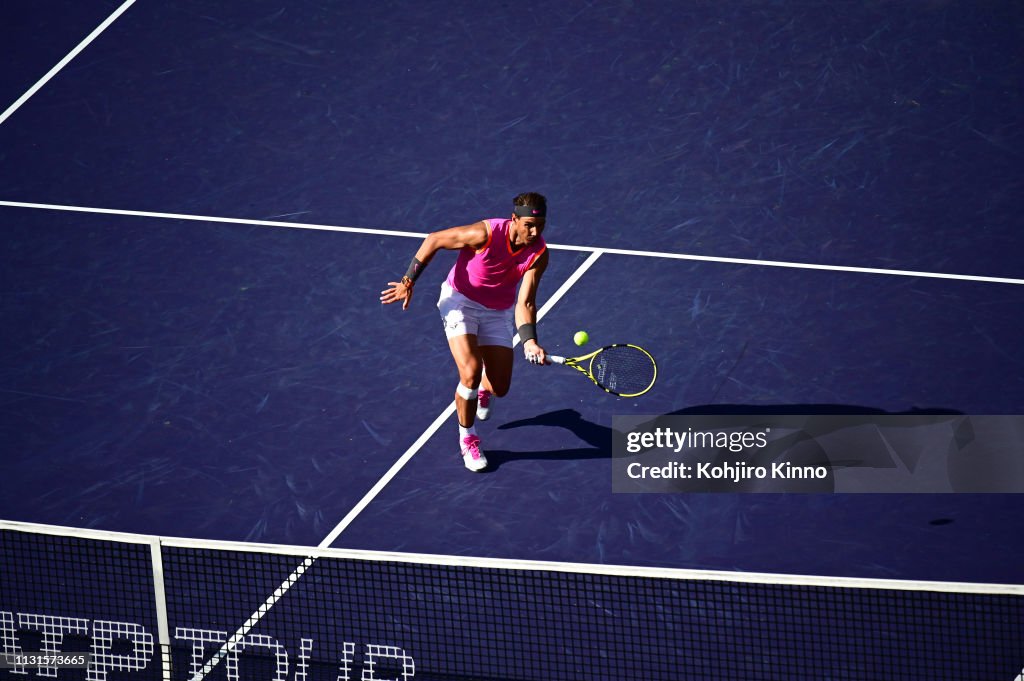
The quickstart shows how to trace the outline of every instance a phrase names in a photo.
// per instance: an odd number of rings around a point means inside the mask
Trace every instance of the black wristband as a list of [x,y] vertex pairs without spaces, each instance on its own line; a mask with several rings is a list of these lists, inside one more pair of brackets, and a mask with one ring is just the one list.
[[520,337],[520,341],[525,345],[526,342],[530,340],[537,341],[536,324],[534,323],[525,323],[520,325],[517,330]]
[[425,264],[421,262],[416,258],[414,256],[404,277],[407,278],[410,282],[415,283],[425,267]]

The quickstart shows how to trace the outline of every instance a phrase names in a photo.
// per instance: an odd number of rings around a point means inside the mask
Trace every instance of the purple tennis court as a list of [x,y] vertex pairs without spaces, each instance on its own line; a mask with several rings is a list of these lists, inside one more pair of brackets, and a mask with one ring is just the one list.
[[[6,664],[0,677],[82,679],[875,679],[1020,679],[1024,671],[1024,510],[1018,490],[780,494],[737,492],[621,493],[613,490],[615,418],[802,415],[1018,417],[1024,405],[1021,134],[1024,12],[1016,2],[758,2],[416,3],[175,3],[48,0],[0,9],[0,39],[10,52],[0,72],[0,357],[0,558],[0,645],[5,653],[83,651],[91,660],[77,667]],[[549,265],[539,289],[539,338],[549,352],[570,356],[615,343],[638,343],[658,360],[655,388],[635,399],[609,396],[569,369],[529,365],[517,346],[512,388],[478,429],[491,466],[474,475],[460,461],[452,399],[458,376],[434,303],[456,254],[442,251],[423,273],[409,311],[379,304],[380,289],[399,278],[427,232],[509,214],[512,196],[527,190],[546,194]],[[1019,481],[1023,433],[1005,459]]]

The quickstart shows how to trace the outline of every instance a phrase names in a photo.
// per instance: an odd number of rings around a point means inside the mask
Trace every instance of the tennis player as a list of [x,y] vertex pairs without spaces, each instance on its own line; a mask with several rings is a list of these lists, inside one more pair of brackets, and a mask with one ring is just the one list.
[[513,213],[509,219],[494,218],[429,234],[416,253],[400,282],[390,282],[379,298],[384,305],[402,301],[402,310],[407,309],[412,299],[415,283],[436,252],[441,249],[459,250],[458,258],[442,286],[438,304],[449,346],[459,372],[459,383],[455,392],[461,453],[466,467],[473,471],[482,471],[488,465],[475,426],[475,419],[486,420],[490,415],[494,399],[506,395],[510,386],[513,367],[513,335],[518,330],[526,358],[534,364],[548,364],[545,349],[538,344],[536,326],[536,299],[539,283],[548,263],[548,253],[542,235],[546,219],[546,198],[538,193],[525,193],[513,198]]

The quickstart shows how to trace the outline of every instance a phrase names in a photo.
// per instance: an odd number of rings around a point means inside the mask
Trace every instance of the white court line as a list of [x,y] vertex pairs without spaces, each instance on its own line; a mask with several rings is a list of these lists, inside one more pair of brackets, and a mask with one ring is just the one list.
[[0,206],[47,210],[161,219],[248,225],[267,227],[281,227],[295,229],[316,230],[387,236],[424,238],[428,234],[414,232],[338,226],[331,225],[224,217],[117,209],[112,209],[51,204],[31,203],[0,200]]
[[127,0],[113,13],[84,39],[46,74],[0,115],[0,126],[12,115],[29,99],[58,73],[115,21],[133,4],[136,0]]
[[[420,436],[318,545],[318,549],[328,548],[337,538],[394,478],[452,415],[456,408],[453,400]],[[233,652],[236,647],[283,596],[317,560],[317,556],[306,556],[304,560],[292,573],[239,628],[205,663],[200,671],[192,677],[192,681],[202,681],[228,655]],[[539,322],[601,255],[601,251],[595,251],[573,273],[542,306],[537,315]],[[514,347],[519,343],[518,333],[513,340]]]
[[[549,244],[550,249],[586,252],[599,252],[618,255],[683,260],[728,264],[897,276],[1019,285],[1024,285],[1024,279],[890,269],[736,258],[587,246]],[[8,201],[0,201],[0,206],[10,207],[124,216],[275,227],[415,238],[424,238],[426,233],[317,224],[155,212]]]
[[731,264],[811,270],[926,278],[992,283],[1024,285],[1024,279],[943,273],[876,268],[853,266],[827,265],[781,261],[774,261],[685,254],[664,253],[644,251],[604,248],[605,253],[616,255],[626,255]]
[[328,548],[337,538],[391,481],[409,461],[426,443],[451,417],[455,411],[455,404],[453,400],[420,436],[350,511],[320,543],[317,548]]

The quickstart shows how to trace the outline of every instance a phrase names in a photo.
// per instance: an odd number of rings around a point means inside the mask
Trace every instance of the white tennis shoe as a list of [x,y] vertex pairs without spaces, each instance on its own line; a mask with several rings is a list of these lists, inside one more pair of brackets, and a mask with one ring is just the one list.
[[461,444],[461,450],[465,466],[470,470],[476,472],[484,470],[487,466],[487,461],[480,447],[480,438],[474,434],[470,434],[463,438]]
[[476,412],[476,418],[482,421],[486,420],[489,418],[492,406],[493,395],[487,390],[480,389],[478,392],[478,400]]

